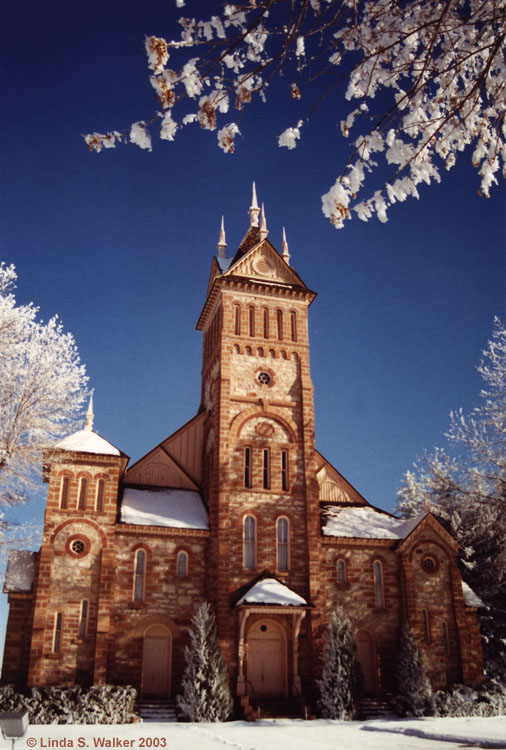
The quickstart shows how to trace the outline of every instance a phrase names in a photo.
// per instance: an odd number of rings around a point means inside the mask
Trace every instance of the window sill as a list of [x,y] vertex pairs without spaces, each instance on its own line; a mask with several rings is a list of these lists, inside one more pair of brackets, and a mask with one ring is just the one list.
[[44,654],[46,659],[55,660],[59,660],[62,658],[63,654],[60,652],[52,652]]
[[129,608],[132,609],[142,609],[146,607],[145,602],[130,602],[129,604]]

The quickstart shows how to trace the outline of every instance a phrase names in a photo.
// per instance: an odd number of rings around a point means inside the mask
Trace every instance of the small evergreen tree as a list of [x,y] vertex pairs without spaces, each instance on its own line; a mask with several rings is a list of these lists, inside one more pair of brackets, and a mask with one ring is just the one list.
[[208,602],[204,602],[199,607],[192,621],[190,632],[190,645],[185,647],[186,666],[182,683],[182,694],[177,697],[177,705],[188,719],[195,722],[212,722],[225,721],[230,715],[232,708],[232,701],[229,688],[227,670],[218,641],[215,617]]
[[319,711],[322,717],[330,719],[351,720],[353,716],[353,710],[354,700],[357,696],[359,681],[359,667],[355,656],[352,629],[350,620],[343,608],[337,607],[332,614],[326,629],[324,646],[322,658],[323,662],[322,677],[317,682],[320,693],[318,704]]
[[427,676],[423,657],[418,648],[413,634],[409,624],[405,623],[402,628],[399,646],[399,652],[396,669],[397,694],[397,700],[403,714],[407,716],[421,716],[434,714],[434,706],[431,686]]

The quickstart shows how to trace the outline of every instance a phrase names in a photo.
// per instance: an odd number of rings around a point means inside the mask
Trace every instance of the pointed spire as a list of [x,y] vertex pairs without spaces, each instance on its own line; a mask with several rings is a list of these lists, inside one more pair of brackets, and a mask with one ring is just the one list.
[[267,237],[268,233],[266,217],[265,213],[264,204],[262,203],[261,217],[260,236],[261,239],[265,239]]
[[85,430],[93,431],[93,423],[94,419],[93,406],[93,396],[94,390],[92,390],[90,396],[88,408],[85,421]]
[[250,218],[250,225],[253,227],[258,227],[258,218],[260,211],[257,200],[256,189],[255,182],[253,182],[252,195],[252,204],[249,210]]
[[286,238],[286,234],[285,229],[283,226],[283,231],[282,252],[282,256],[283,260],[288,264],[286,265],[290,265],[289,260],[290,262],[290,255],[288,245]]
[[226,239],[224,224],[224,218],[222,215],[221,226],[219,235],[218,246],[219,256],[225,258],[225,251],[227,246]]

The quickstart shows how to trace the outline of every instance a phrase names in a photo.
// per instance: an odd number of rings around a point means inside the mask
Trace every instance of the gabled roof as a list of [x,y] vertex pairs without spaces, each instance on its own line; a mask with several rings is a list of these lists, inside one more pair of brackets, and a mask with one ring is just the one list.
[[330,506],[324,512],[324,524],[322,530],[323,536],[366,539],[388,539],[397,541],[406,539],[417,526],[422,522],[427,514],[423,513],[408,520],[396,518],[385,512],[379,511],[369,506],[359,507]]
[[209,523],[207,511],[198,492],[174,489],[142,489],[125,487],[121,504],[121,522],[127,524],[185,529],[209,529]]
[[330,462],[326,460],[322,454],[315,450],[316,460],[316,473],[320,491],[320,502],[343,505],[370,505],[366,499],[360,494]]
[[220,257],[213,258],[206,302],[197,323],[196,328],[200,330],[204,327],[206,319],[215,302],[221,286],[236,282],[256,285],[263,290],[274,289],[285,289],[287,294],[296,294],[305,298],[311,303],[317,294],[309,289],[294,269],[285,261],[267,238],[261,238],[259,227],[250,227],[239,248],[232,260]]
[[161,442],[128,469],[125,475],[125,483],[132,485],[146,485],[171,487],[192,490],[198,489],[201,477],[201,465],[204,415],[203,411],[191,419],[174,433]]
[[97,433],[88,429],[83,429],[64,438],[55,444],[53,448],[59,450],[97,454],[101,455],[126,456],[120,450],[110,443]]
[[240,598],[236,604],[238,606],[247,604],[252,605],[261,605],[298,606],[307,606],[307,602],[300,596],[279,581],[273,578],[264,578],[256,583]]

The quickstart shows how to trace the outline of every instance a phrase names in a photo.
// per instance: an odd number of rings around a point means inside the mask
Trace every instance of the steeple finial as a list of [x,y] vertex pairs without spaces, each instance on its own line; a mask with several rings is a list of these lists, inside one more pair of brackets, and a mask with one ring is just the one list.
[[250,218],[250,225],[253,227],[258,227],[258,218],[260,211],[257,200],[256,189],[255,182],[253,182],[252,195],[252,204],[249,210]]
[[90,397],[88,408],[86,415],[85,424],[85,430],[93,431],[93,423],[94,419],[93,406],[93,395],[94,391],[92,389]]
[[260,236],[261,239],[265,239],[267,237],[268,233],[266,217],[265,213],[264,204],[262,203],[261,217]]
[[288,245],[286,238],[286,234],[285,229],[283,226],[283,231],[282,252],[282,258],[289,266],[290,256]]
[[221,226],[219,235],[218,246],[219,256],[225,258],[225,250],[227,246],[225,233],[224,222],[224,218],[222,215]]

